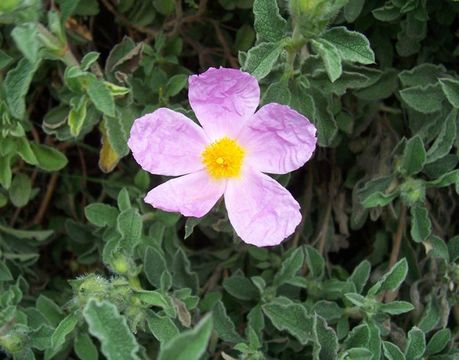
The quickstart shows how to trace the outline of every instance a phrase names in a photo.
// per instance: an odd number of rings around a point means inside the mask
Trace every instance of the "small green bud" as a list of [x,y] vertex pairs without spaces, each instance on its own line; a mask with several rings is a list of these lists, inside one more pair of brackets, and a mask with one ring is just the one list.
[[409,205],[414,205],[415,203],[424,201],[425,197],[425,186],[424,181],[417,179],[408,178],[400,187],[401,193],[401,197],[404,202]]
[[110,284],[107,280],[100,276],[93,274],[81,280],[81,282],[78,287],[78,292],[77,296],[80,304],[83,305],[91,298],[95,298],[99,300],[102,300],[108,297],[110,289]]
[[21,351],[22,351],[27,339],[26,338],[25,334],[14,332],[13,333],[5,335],[0,337],[0,347],[7,351],[5,352],[12,353],[17,353]]
[[317,9],[317,7],[321,6],[323,2],[323,0],[291,0],[290,3],[290,11],[293,17],[294,16],[300,16],[308,14],[314,14]]
[[123,254],[117,254],[112,258],[110,262],[110,266],[113,272],[120,275],[131,275],[135,273],[136,273],[136,267],[134,261],[129,257]]
[[118,308],[124,309],[127,305],[131,298],[132,294],[132,290],[130,285],[127,280],[123,277],[122,277],[112,279],[112,285],[110,293],[110,299],[113,303],[117,305]]
[[0,12],[7,11],[11,11],[13,10],[20,4],[21,0],[2,0],[0,3]]

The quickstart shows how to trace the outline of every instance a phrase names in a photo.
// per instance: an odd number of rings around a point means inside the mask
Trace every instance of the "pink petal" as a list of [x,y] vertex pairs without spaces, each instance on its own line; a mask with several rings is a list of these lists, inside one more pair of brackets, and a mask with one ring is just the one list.
[[158,186],[150,191],[145,198],[144,201],[159,209],[170,212],[178,212],[186,216],[197,217],[201,217],[208,213],[223,194],[226,186],[226,182],[214,180],[209,177],[206,171],[201,171],[183,176],[168,181]]
[[197,117],[208,136],[213,140],[224,136],[235,137],[237,135],[244,124],[254,113],[259,103],[260,95],[260,90],[256,78],[249,74],[236,69],[220,68],[209,68],[207,71],[199,75],[194,75],[189,78],[189,102]]
[[272,178],[253,169],[246,169],[243,175],[240,179],[228,181],[227,187],[225,193],[225,202],[228,213],[229,219],[237,234],[244,242],[258,246],[270,246],[277,245],[294,232],[295,229],[301,220],[300,207],[297,202],[288,191]]
[[272,103],[264,106],[250,119],[238,137],[238,141],[246,150],[247,161],[254,167],[263,172],[278,174],[283,174],[297,169],[310,159],[316,147],[316,128],[307,118],[285,105]]
[[204,166],[201,159],[201,154],[208,142],[205,134],[201,128],[191,120],[182,114],[165,108],[159,108],[153,112],[135,120],[130,133],[128,144],[136,161],[140,164],[143,169],[153,174],[172,176],[182,175],[200,170]]

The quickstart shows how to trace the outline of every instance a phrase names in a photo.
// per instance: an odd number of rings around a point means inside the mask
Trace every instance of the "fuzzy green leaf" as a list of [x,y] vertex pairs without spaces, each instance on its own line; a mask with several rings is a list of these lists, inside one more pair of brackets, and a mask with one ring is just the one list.
[[199,360],[205,351],[210,338],[213,326],[212,316],[207,315],[198,323],[194,329],[186,331],[166,342],[159,353],[158,360]]
[[83,311],[83,315],[89,327],[89,332],[101,342],[101,350],[108,360],[123,360],[127,359],[138,360],[140,359],[137,353],[139,349],[139,345],[130,330],[127,324],[126,318],[120,315],[116,306],[106,301],[101,302],[94,300],[90,300],[86,305]]

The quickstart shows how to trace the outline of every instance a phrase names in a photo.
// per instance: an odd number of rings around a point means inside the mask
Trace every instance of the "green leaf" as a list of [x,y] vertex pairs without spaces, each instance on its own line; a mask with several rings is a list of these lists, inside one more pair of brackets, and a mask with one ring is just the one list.
[[338,345],[338,339],[335,332],[332,328],[328,326],[326,322],[323,318],[316,314],[315,314],[314,318],[314,322],[313,329],[315,339],[314,350],[314,359],[321,360],[330,360],[337,359]]
[[12,31],[11,34],[18,48],[23,54],[28,61],[33,64],[37,62],[39,58],[39,50],[41,46],[40,41],[38,37],[38,30],[36,25],[32,23],[27,23],[16,26]]
[[87,89],[87,93],[92,102],[98,110],[106,115],[111,117],[115,117],[115,104],[114,99],[110,91],[107,87],[104,82],[95,78],[91,77],[89,80],[89,85]]
[[453,79],[440,79],[440,83],[443,91],[450,104],[457,109],[459,109],[459,80]]
[[38,241],[43,241],[50,237],[54,232],[53,230],[20,230],[11,228],[7,226],[4,226],[0,224],[0,232],[15,236],[15,237],[25,239],[34,239]]
[[304,252],[302,247],[299,247],[292,252],[289,257],[286,258],[282,263],[281,269],[279,271],[275,276],[273,280],[273,286],[277,287],[287,282],[296,275],[296,273],[300,270],[303,265],[304,259]]
[[163,15],[167,16],[174,12],[175,8],[175,1],[173,0],[154,0],[153,4],[156,10]]
[[382,73],[379,79],[374,83],[365,88],[355,92],[356,96],[361,99],[369,101],[373,101],[385,99],[391,96],[396,91],[398,87],[398,83],[397,72],[392,69],[385,69],[384,73]]
[[100,53],[93,51],[86,53],[82,59],[81,58],[80,67],[83,71],[88,71],[92,64],[93,64],[96,62],[100,55]]
[[186,254],[182,249],[178,249],[174,257],[172,265],[173,278],[174,282],[174,286],[180,288],[187,287],[193,290],[194,293],[196,293],[199,287],[199,280],[197,274],[191,270],[191,265],[189,260]]
[[48,323],[54,327],[57,327],[59,323],[63,320],[65,316],[63,312],[59,306],[51,299],[42,294],[37,298],[36,305],[37,309],[43,316],[48,322]]
[[349,30],[345,27],[334,27],[323,34],[322,38],[333,44],[338,51],[344,61],[358,62],[364,64],[371,64],[375,62],[375,56],[370,46],[368,39],[362,34],[358,32]]
[[351,23],[355,21],[358,18],[362,11],[363,7],[365,3],[365,0],[350,0],[345,6],[343,10],[343,13],[345,18],[347,22]]
[[459,259],[459,235],[457,235],[450,239],[447,244],[448,248],[449,255],[450,257],[450,261],[457,261],[455,260]]
[[136,290],[135,297],[147,304],[153,306],[160,307],[164,309],[168,308],[170,306],[169,303],[166,298],[163,294],[157,291],[141,290]]
[[430,236],[432,229],[431,223],[428,212],[426,208],[422,206],[414,206],[410,208],[411,222],[411,227],[410,234],[414,241],[418,242],[422,242],[426,240]]
[[339,306],[336,302],[332,301],[323,300],[319,300],[319,301],[315,303],[313,308],[314,312],[322,317],[328,322],[336,322],[341,319],[344,314],[344,309]]
[[441,310],[439,302],[435,297],[431,296],[428,300],[427,305],[424,309],[421,317],[418,322],[418,326],[422,331],[426,333],[434,329],[438,324],[441,319]]
[[401,164],[400,165],[400,169],[403,175],[408,176],[414,175],[418,173],[422,170],[424,165],[426,161],[426,153],[422,139],[418,136],[414,136],[413,138],[409,139],[406,143],[403,155]]
[[265,77],[269,74],[281,53],[283,49],[281,43],[276,43],[269,42],[265,43],[262,43],[252,48],[248,51],[246,60],[244,66],[244,70],[249,72],[259,80],[263,79]]
[[430,243],[432,247],[432,250],[428,252],[430,256],[443,258],[444,259],[448,262],[450,261],[448,247],[444,241],[444,240],[437,236],[433,235],[430,239]]
[[398,346],[392,343],[385,341],[383,341],[383,346],[384,354],[388,360],[405,360],[405,356],[398,347]]
[[157,288],[160,288],[161,284],[160,283],[160,278],[164,271],[167,271],[166,261],[163,254],[155,248],[148,246],[146,249],[144,257],[144,271],[147,278],[149,282]]
[[13,280],[13,277],[9,269],[5,263],[4,264],[4,260],[2,261],[0,261],[0,282],[8,281]]
[[27,138],[23,137],[20,137],[16,143],[16,149],[19,155],[23,160],[29,164],[33,165],[37,165],[38,161]]
[[115,226],[119,212],[116,208],[110,205],[105,204],[101,203],[93,203],[85,207],[84,212],[87,219],[93,224],[100,227],[107,226]]
[[379,310],[385,313],[392,315],[397,315],[411,311],[415,308],[414,307],[411,303],[404,301],[393,301],[393,302],[382,304],[379,306]]
[[226,291],[234,297],[241,300],[251,300],[259,298],[259,293],[257,289],[249,279],[244,276],[236,274],[226,278],[223,281],[223,286]]
[[367,348],[372,352],[373,356],[370,360],[379,360],[381,357],[381,349],[382,343],[381,338],[381,334],[380,330],[377,325],[373,322],[367,322],[367,324],[369,331],[369,336]]
[[38,163],[38,167],[46,171],[51,171],[49,172],[57,171],[61,169],[67,165],[68,161],[66,157],[63,153],[56,149],[52,147],[45,145],[35,143],[31,143],[31,147],[37,159]]
[[118,215],[117,222],[117,228],[119,232],[122,236],[127,242],[131,246],[135,246],[140,240],[142,233],[142,219],[136,208],[130,208],[125,210],[124,210]]
[[74,344],[74,350],[78,357],[82,360],[98,360],[99,357],[97,348],[92,340],[88,334],[83,334],[78,335],[75,339]]
[[305,344],[312,339],[312,317],[307,312],[305,308],[299,304],[292,303],[283,305],[276,303],[268,303],[261,306],[264,313],[271,321],[275,328],[281,331],[286,331],[297,339],[300,343]]
[[359,307],[363,307],[367,301],[365,297],[359,294],[355,293],[346,293],[345,295],[346,299],[350,301],[353,304]]
[[120,157],[127,155],[129,153],[129,149],[127,145],[129,130],[131,129],[125,128],[128,124],[123,121],[120,117],[106,117],[105,115],[103,123],[107,131],[107,135],[109,139],[110,143],[114,150],[118,155]]
[[405,354],[406,360],[416,360],[421,359],[424,353],[426,348],[425,335],[423,331],[416,327],[413,327],[408,333],[407,346],[406,344]]
[[11,162],[12,156],[0,156],[0,183],[2,187],[8,190],[11,185],[12,177]]
[[377,295],[385,291],[393,291],[397,290],[405,279],[408,272],[408,265],[407,261],[404,257],[396,263],[374,286],[368,291],[368,295]]
[[442,65],[436,65],[427,63],[423,63],[409,70],[405,70],[399,73],[399,77],[401,82],[404,87],[409,87],[416,86],[420,84],[426,85],[429,84],[436,84],[439,78],[446,73],[446,68]]
[[161,316],[153,312],[149,312],[147,319],[148,328],[149,328],[151,332],[155,337],[159,341],[163,344],[171,340],[179,335],[179,331],[177,327],[171,319],[165,316]]
[[345,351],[344,359],[355,360],[366,360],[371,359],[372,355],[371,351],[365,348],[361,347],[362,348],[352,348]]
[[10,199],[14,206],[19,207],[19,208],[25,206],[28,202],[30,198],[32,189],[32,184],[29,177],[25,174],[19,173],[14,177],[9,190],[9,195]]
[[33,63],[29,62],[26,58],[22,58],[18,63],[16,67],[8,72],[3,84],[5,93],[6,101],[8,105],[10,113],[17,119],[24,119],[26,108],[25,101],[25,97],[28,92],[32,79],[39,65],[39,62]]
[[244,340],[240,336],[236,331],[234,323],[231,319],[227,314],[226,309],[222,301],[220,299],[215,305],[213,309],[214,328],[218,336],[224,341],[234,343],[238,343]]
[[71,106],[71,109],[68,116],[68,123],[70,130],[71,136],[77,137],[80,133],[85,121],[87,112],[87,104],[88,100],[86,96],[81,96],[80,98],[76,97],[72,98],[70,102]]
[[437,354],[443,351],[447,346],[451,338],[451,330],[447,328],[444,328],[435,333],[431,338],[427,344],[426,353],[428,355],[432,355]]
[[257,42],[276,42],[281,40],[285,35],[287,21],[280,15],[278,6],[276,0],[255,0],[253,4],[253,11],[255,18],[254,26],[257,36]]
[[439,134],[427,152],[426,163],[432,163],[450,153],[451,148],[452,148],[457,135],[456,131],[457,127],[458,110],[454,109],[448,114],[445,120]]
[[363,323],[353,328],[344,342],[345,347],[347,348],[358,347],[368,347],[368,344],[370,335],[370,331],[369,327],[365,324]]
[[309,245],[305,246],[306,262],[308,269],[312,276],[316,278],[320,278],[323,275],[325,267],[325,262],[323,258],[320,254],[316,249]]
[[316,40],[312,39],[311,44],[313,49],[321,58],[324,64],[327,73],[331,82],[335,82],[342,74],[342,60],[341,55],[337,48],[330,42],[324,39],[320,39]]
[[7,54],[7,53],[0,49],[0,70],[4,69],[7,66],[13,61],[13,58]]
[[427,114],[436,112],[441,110],[443,101],[445,97],[439,84],[431,85],[422,86],[424,85],[415,86],[404,89],[400,91],[400,95],[404,102],[416,111]]
[[348,279],[348,281],[351,281],[355,286],[358,293],[361,293],[370,276],[371,266],[370,262],[366,260],[364,260],[356,267],[351,275]]
[[166,85],[166,92],[167,96],[171,97],[177,95],[181,90],[185,88],[186,84],[187,84],[188,76],[184,74],[179,74],[172,76],[168,81]]
[[160,352],[157,360],[199,360],[205,351],[210,338],[213,326],[212,316],[207,315],[199,322],[195,328],[184,332],[165,343]]
[[101,350],[108,360],[123,360],[127,359],[138,360],[140,359],[137,353],[139,349],[139,345],[130,330],[127,324],[126,318],[119,314],[116,306],[106,301],[100,302],[91,298],[83,309],[83,315],[89,327],[89,332],[101,342]]
[[51,337],[51,354],[53,354],[48,356],[49,359],[60,351],[66,340],[66,338],[75,328],[78,322],[78,317],[76,313],[71,313],[64,318],[59,324],[54,331]]
[[289,105],[291,97],[291,93],[288,87],[288,81],[279,80],[281,81],[275,82],[270,84],[265,93],[262,102],[265,104],[271,103],[273,102],[282,104]]

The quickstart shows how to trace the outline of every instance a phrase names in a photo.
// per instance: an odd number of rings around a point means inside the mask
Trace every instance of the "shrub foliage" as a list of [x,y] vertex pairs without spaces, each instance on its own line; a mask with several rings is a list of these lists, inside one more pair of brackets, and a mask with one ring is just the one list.
[[[193,359],[444,360],[458,359],[459,291],[459,238],[456,220],[459,187],[458,144],[459,77],[458,72],[458,0],[453,0],[71,0],[1,0],[0,13],[0,348],[8,359],[159,359],[164,360]],[[199,220],[159,211],[142,202],[147,190],[165,180],[145,173],[131,158],[126,142],[134,119],[163,105],[191,116],[187,99],[187,77],[213,66],[239,67],[257,77],[262,89],[262,103],[275,102],[289,105],[312,120],[318,129],[319,148],[308,165],[288,176],[276,177],[301,203],[303,220],[293,237],[275,248],[258,248],[243,244],[234,234],[221,203],[207,216]]]

